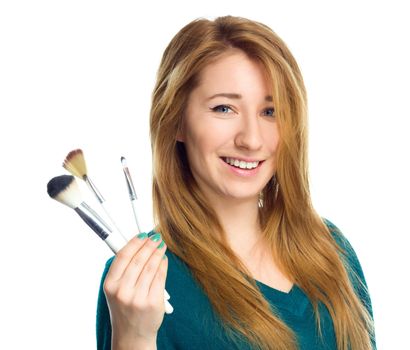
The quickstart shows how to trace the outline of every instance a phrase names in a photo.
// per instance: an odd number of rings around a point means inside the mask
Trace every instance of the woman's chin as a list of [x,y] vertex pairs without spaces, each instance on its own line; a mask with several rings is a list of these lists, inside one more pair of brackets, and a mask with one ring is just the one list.
[[253,201],[257,202],[259,199],[259,191],[255,193],[255,192],[250,193],[248,192],[238,191],[236,192],[229,192],[224,194],[224,199],[229,200],[241,202],[244,201]]

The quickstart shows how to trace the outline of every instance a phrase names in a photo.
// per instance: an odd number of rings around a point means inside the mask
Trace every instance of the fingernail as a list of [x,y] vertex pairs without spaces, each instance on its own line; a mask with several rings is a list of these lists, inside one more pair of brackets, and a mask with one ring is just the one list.
[[167,259],[167,256],[164,254],[162,258],[163,260]]
[[157,249],[161,249],[165,244],[165,243],[162,239],[162,241],[157,248]]
[[150,235],[150,239],[154,242],[159,242],[157,241],[161,240],[161,235],[158,233],[155,234],[151,236]]
[[142,240],[148,237],[147,233],[139,233],[136,237]]

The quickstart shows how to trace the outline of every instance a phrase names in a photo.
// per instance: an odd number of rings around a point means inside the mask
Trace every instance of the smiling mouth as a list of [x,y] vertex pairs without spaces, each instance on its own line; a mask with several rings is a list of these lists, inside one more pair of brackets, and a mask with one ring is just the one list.
[[264,161],[254,161],[248,162],[234,158],[228,157],[222,157],[221,159],[226,163],[237,168],[243,169],[245,170],[249,170],[257,168],[259,164],[263,162]]

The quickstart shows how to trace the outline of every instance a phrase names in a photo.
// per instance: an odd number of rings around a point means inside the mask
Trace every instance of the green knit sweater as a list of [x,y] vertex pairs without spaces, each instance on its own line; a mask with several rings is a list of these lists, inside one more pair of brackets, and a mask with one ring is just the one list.
[[[169,260],[166,288],[171,297],[170,301],[175,311],[171,314],[165,314],[163,322],[159,330],[157,340],[157,349],[162,350],[203,350],[252,349],[250,345],[244,341],[237,344],[233,343],[223,332],[220,319],[213,311],[209,300],[199,285],[193,278],[187,265],[173,253],[168,250],[166,254]],[[307,350],[337,349],[333,323],[325,304],[319,303],[321,319],[322,340],[318,337],[315,318],[312,305],[304,292],[295,284],[288,293],[283,292],[256,281],[261,292],[274,309],[277,315],[295,332],[300,349]],[[347,253],[348,270],[351,282],[360,299],[373,317],[371,303],[362,269],[358,259],[350,243],[331,222],[325,220],[337,242]],[[109,312],[105,296],[102,287],[103,282],[114,257],[107,262],[102,278],[99,294],[97,310],[97,346],[99,350],[106,350],[111,349],[111,328]],[[373,338],[373,349],[377,348]]]

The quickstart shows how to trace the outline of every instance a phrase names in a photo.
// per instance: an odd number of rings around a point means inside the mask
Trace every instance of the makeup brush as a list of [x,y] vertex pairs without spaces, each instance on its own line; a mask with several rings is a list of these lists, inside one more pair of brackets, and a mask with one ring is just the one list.
[[108,210],[106,201],[97,188],[91,180],[87,173],[87,168],[82,149],[76,149],[68,153],[63,163],[63,167],[67,170],[73,175],[85,181],[88,186],[94,194],[104,210],[113,228],[125,239],[127,239],[121,232],[110,215]]
[[[135,220],[137,225],[138,231],[141,232],[141,231],[138,220],[137,213],[137,208],[136,203],[137,197],[136,193],[131,176],[129,171],[125,157],[121,157],[121,162],[122,164],[125,177],[130,199],[133,211]],[[165,291],[165,297],[167,300],[171,298],[170,297],[166,290]]]
[[136,193],[130,173],[127,164],[125,157],[121,157],[121,161],[123,168],[124,173],[130,199],[134,215],[135,220],[137,225],[138,231],[141,232],[141,231],[138,220],[137,213],[137,204],[136,206],[137,197]]
[[121,235],[113,234],[112,230],[96,212],[82,200],[81,194],[78,185],[73,176],[69,175],[63,175],[52,178],[47,185],[47,191],[50,197],[73,209],[87,224],[111,249],[115,253],[124,246],[127,242]]
[[[115,233],[110,228],[97,213],[82,200],[80,191],[74,177],[70,175],[62,175],[52,178],[47,185],[47,191],[50,197],[67,206],[73,209],[96,234],[110,247],[115,255],[127,242],[122,236]],[[173,308],[168,301],[169,295],[165,289],[164,294],[165,311],[168,315],[173,312]]]

